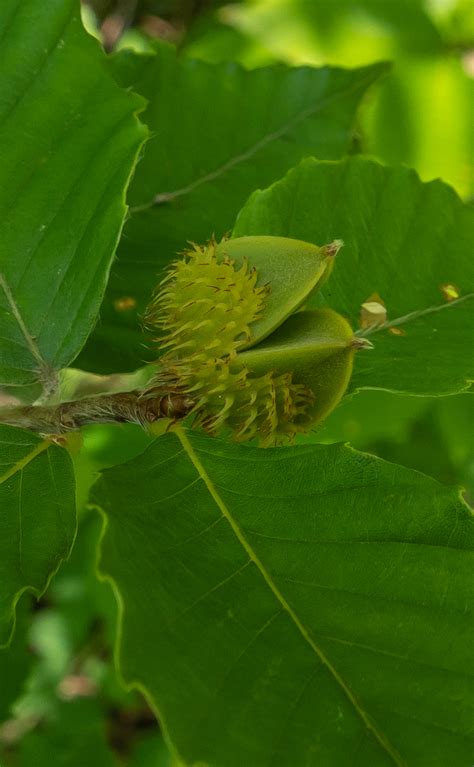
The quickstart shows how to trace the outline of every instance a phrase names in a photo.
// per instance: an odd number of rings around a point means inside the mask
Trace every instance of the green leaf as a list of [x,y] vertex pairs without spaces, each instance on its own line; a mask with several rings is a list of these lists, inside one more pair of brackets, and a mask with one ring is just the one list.
[[161,735],[154,734],[140,742],[137,747],[130,760],[129,767],[182,767],[179,763],[172,759]]
[[472,427],[474,423],[474,397],[467,392],[447,397],[421,397],[397,395],[383,391],[366,390],[345,398],[339,407],[334,410],[316,432],[298,438],[299,443],[332,443],[350,440],[352,446],[385,459],[425,473],[446,484],[458,484],[464,488],[464,498],[474,507],[474,443],[472,437]]
[[[468,198],[474,194],[474,179],[470,169],[471,143],[470,114],[472,99],[472,81],[460,56],[448,56],[444,55],[427,61],[412,59],[400,61],[384,82],[370,108],[362,117],[362,131],[367,137],[367,143],[370,153],[388,164],[402,163],[415,168],[424,181],[439,177],[453,186],[461,196]],[[446,109],[446,104],[455,104],[455,108]],[[441,112],[444,120],[437,119]]]
[[[233,236],[268,234],[293,237],[317,243],[341,237],[345,243],[329,280],[308,303],[313,306],[328,306],[346,316],[354,329],[358,327],[361,304],[376,292],[386,304],[388,325],[372,328],[367,334],[376,347],[373,351],[358,355],[351,386],[355,389],[372,388],[412,394],[450,394],[467,389],[474,378],[474,327],[472,321],[474,290],[474,262],[472,258],[474,213],[472,208],[463,204],[452,189],[441,182],[422,183],[414,171],[401,167],[387,168],[367,159],[353,157],[339,163],[320,162],[309,158],[267,190],[255,192],[240,213]],[[460,297],[449,302],[443,293],[443,285],[456,286]],[[394,336],[390,328],[402,333]]]
[[28,645],[29,611],[29,600],[22,599],[17,609],[15,633],[9,646],[0,648],[0,723],[7,719],[11,714],[11,708],[21,693],[31,670],[33,663],[33,656]]
[[51,577],[69,554],[75,534],[75,490],[72,464],[67,451],[28,432],[0,425],[0,645],[8,640],[11,631],[16,601],[25,590],[30,590],[38,596],[45,590]]
[[136,368],[141,365],[145,354],[139,320],[150,298],[159,272],[190,241],[205,243],[214,233],[218,239],[232,227],[236,214],[252,191],[273,182],[304,157],[315,154],[324,159],[339,158],[348,149],[356,109],[364,92],[388,67],[384,63],[350,71],[336,68],[290,68],[281,65],[247,71],[236,65],[213,65],[178,57],[169,46],[159,45],[156,56],[139,56],[125,50],[112,59],[115,74],[122,85],[133,88],[148,99],[149,105],[143,117],[152,133],[144,159],[137,167],[129,193],[132,215],[126,228],[101,312],[101,321],[79,361],[80,367],[106,372]]
[[25,735],[20,744],[20,754],[22,767],[48,767],[53,764],[63,767],[78,767],[78,765],[87,765],[91,767],[117,767],[118,763],[106,739],[106,724],[101,715],[101,711],[98,701],[79,698],[63,704],[59,709],[59,717],[54,721]]
[[455,0],[451,3],[435,2],[429,4],[423,0],[283,0],[270,3],[266,0],[254,0],[250,3],[234,4],[224,12],[197,16],[181,47],[189,55],[211,61],[235,60],[250,68],[277,60],[293,64],[358,66],[386,59],[395,60],[393,70],[361,110],[359,124],[359,142],[365,151],[387,163],[407,165],[416,169],[424,181],[440,177],[455,187],[461,196],[470,197],[474,192],[470,158],[472,142],[470,114],[472,99],[472,79],[464,52],[472,47],[474,20],[471,0]]
[[339,445],[313,445],[267,451],[225,443],[179,430],[155,441],[141,457],[103,473],[95,490],[95,501],[106,514],[101,569],[112,580],[121,609],[119,656],[124,678],[147,692],[173,745],[186,765],[205,764],[214,767],[321,765],[328,767],[409,765],[413,767],[465,767],[471,757],[468,669],[471,663],[472,517],[454,489],[445,487],[430,478]]
[[[264,46],[264,50],[284,60],[297,61],[302,57],[312,62],[316,60],[330,61],[362,59],[365,63],[383,42],[393,58],[400,52],[429,56],[442,51],[442,40],[439,32],[423,7],[423,0],[337,0],[318,2],[311,0],[280,0],[272,5],[265,0],[256,0],[249,4],[237,4],[221,19],[227,24]],[[341,55],[342,44],[351,40],[355,51],[344,50],[345,55]]]
[[100,521],[93,512],[84,511],[79,517],[79,524],[71,556],[53,580],[45,597],[60,613],[67,630],[67,635],[71,645],[71,657],[88,644],[94,645],[90,636],[96,634],[107,639],[107,645],[111,645],[116,626],[116,605],[110,587],[97,579],[95,571],[98,542],[101,534]]
[[56,386],[54,370],[67,365],[76,356],[94,324],[106,284],[108,273],[126,210],[124,194],[145,130],[134,114],[143,105],[141,98],[121,92],[106,69],[105,58],[97,43],[82,28],[78,0],[52,0],[46,4],[32,0],[2,0],[0,11],[0,29],[3,35],[0,51],[0,143],[3,149],[0,176],[0,385],[24,400],[36,398],[44,385],[47,393]]
[[[305,437],[305,441],[323,443],[350,442],[353,447],[363,451],[374,452],[370,447],[375,443],[383,441],[401,444],[407,440],[412,423],[425,413],[433,402],[432,398],[397,395],[383,391],[364,390],[353,396],[345,397],[339,407],[331,413],[317,432]],[[376,451],[380,458],[385,456]],[[444,397],[440,401],[448,401]],[[457,395],[465,397],[469,395]]]

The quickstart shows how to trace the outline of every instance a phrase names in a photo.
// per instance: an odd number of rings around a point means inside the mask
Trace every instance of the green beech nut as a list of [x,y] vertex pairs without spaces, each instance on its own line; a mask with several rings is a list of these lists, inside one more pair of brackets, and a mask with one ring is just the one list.
[[195,403],[193,410],[195,424],[202,427],[211,434],[229,434],[237,442],[258,438],[261,445],[266,446],[278,444],[287,438],[291,440],[298,431],[304,431],[311,426],[311,419],[307,412],[313,402],[313,394],[306,386],[293,383],[291,372],[279,375],[269,370],[257,376],[242,364],[235,352],[225,359],[210,359],[197,365],[195,360],[179,361],[176,366],[170,365],[161,374],[155,382],[162,389],[171,389],[185,396]]
[[157,328],[161,331],[160,348],[168,351],[164,359],[187,359],[193,355],[195,363],[214,357],[220,358],[227,356],[250,339],[250,326],[260,315],[268,288],[264,286],[257,287],[257,271],[245,260],[238,266],[229,258],[222,254],[218,258],[216,242],[212,241],[203,247],[196,245],[184,253],[184,258],[171,263],[167,276],[162,282],[147,311],[146,322],[150,328]]
[[166,386],[177,386],[179,391],[195,401],[195,423],[211,433],[229,433],[237,442],[257,438],[262,446],[269,446],[290,440],[298,433],[305,433],[321,422],[336,406],[344,394],[350,379],[356,348],[371,348],[367,340],[354,338],[352,329],[344,318],[332,310],[320,309],[296,313],[286,320],[273,334],[251,349],[236,353],[225,359],[210,359],[197,366],[195,360],[181,361],[167,369],[168,379],[161,382]]
[[[341,316],[329,309],[293,313],[324,278],[340,243],[320,248],[292,240],[262,237],[237,239],[216,245],[213,241],[204,247],[195,246],[184,259],[174,263],[153,300],[148,315],[148,323],[161,329],[166,352],[160,360],[160,371],[145,396],[159,396],[163,391],[184,396],[192,405],[195,422],[209,432],[230,434],[236,442],[257,438],[263,446],[278,444],[310,429],[334,408],[346,389],[351,373],[354,350],[361,342],[355,342],[351,328]],[[271,304],[271,297],[278,299],[281,305]]]
[[167,276],[161,284],[148,309],[146,319],[148,327],[160,329],[162,336],[160,346],[175,358],[196,355],[203,360],[209,356],[222,357],[238,349],[248,348],[264,339],[306,300],[331,270],[334,258],[342,243],[337,241],[321,248],[311,244],[287,238],[262,236],[237,238],[216,244],[213,240],[203,247],[196,245],[184,253],[184,258],[172,263]]

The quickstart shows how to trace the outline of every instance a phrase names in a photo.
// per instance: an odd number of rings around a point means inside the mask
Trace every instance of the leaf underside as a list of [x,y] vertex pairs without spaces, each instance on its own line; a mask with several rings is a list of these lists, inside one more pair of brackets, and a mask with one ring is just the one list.
[[446,488],[425,476],[338,445],[315,445],[265,451],[237,446],[179,430],[155,441],[140,458],[105,472],[95,488],[94,501],[106,515],[100,570],[112,580],[121,608],[119,658],[124,678],[146,691],[183,763],[218,767],[320,765],[398,765],[465,766],[472,751],[472,718],[467,710],[470,658],[469,594],[472,590],[472,517],[454,489]]

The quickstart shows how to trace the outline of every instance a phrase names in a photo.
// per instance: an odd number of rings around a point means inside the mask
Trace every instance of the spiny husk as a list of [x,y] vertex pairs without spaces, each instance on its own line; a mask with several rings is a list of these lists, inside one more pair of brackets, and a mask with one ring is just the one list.
[[[146,318],[147,325],[160,331],[160,347],[166,351],[160,359],[160,370],[146,396],[165,391],[181,395],[193,402],[194,423],[212,434],[229,434],[238,442],[255,439],[264,447],[293,439],[297,433],[309,431],[315,419],[315,399],[310,381],[296,378],[292,368],[277,369],[267,354],[263,365],[255,364],[255,354],[243,351],[250,346],[257,350],[256,341],[281,323],[323,276],[340,246],[340,242],[321,248],[283,238],[264,238],[252,237],[218,244],[213,240],[203,247],[196,245],[184,254],[184,258],[173,263],[153,299]],[[273,272],[281,301],[274,301],[269,324],[265,304],[270,288],[257,282],[257,272],[247,257],[252,251],[268,276]],[[281,273],[292,263],[299,280],[296,298],[292,292],[291,270],[286,289]],[[263,317],[263,323],[257,334],[253,331]],[[245,364],[246,353],[253,363]],[[235,251],[236,261],[229,256]],[[263,257],[268,252],[268,263]]]
[[207,246],[194,245],[192,250],[185,252],[183,260],[174,261],[147,311],[146,325],[161,330],[160,348],[167,350],[165,359],[178,359],[194,357],[194,362],[204,361],[210,356],[223,358],[242,346],[250,336],[250,324],[258,318],[263,308],[267,287],[256,287],[257,276],[255,268],[250,268],[246,260],[236,270],[233,260],[226,258],[218,262],[216,255],[216,243],[213,239]]
[[240,363],[236,352],[224,359],[212,358],[196,366],[196,361],[179,361],[163,370],[155,384],[162,389],[171,387],[194,400],[195,424],[214,434],[230,432],[235,441],[241,442],[257,438],[262,446],[274,445],[293,438],[297,432],[307,431],[311,424],[311,419],[308,414],[313,402],[312,392],[307,386],[293,383],[292,373],[276,374],[271,370],[258,377]]

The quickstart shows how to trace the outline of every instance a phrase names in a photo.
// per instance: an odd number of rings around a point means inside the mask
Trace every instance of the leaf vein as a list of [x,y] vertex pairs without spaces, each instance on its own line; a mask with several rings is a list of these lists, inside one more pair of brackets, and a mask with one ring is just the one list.
[[256,553],[248,542],[239,526],[217,491],[212,481],[182,428],[178,427],[175,431],[198,474],[202,477],[210,495],[227,520],[237,539],[248,555],[254,562],[263,579],[281,607],[287,612],[298,630],[315,655],[331,674],[353,706],[363,723],[372,733],[379,744],[391,758],[396,767],[405,767],[405,763],[384,734],[378,728],[361,705],[350,688],[330,661],[316,643],[304,625],[278,588],[267,571]]
[[342,97],[348,96],[372,82],[373,76],[361,80],[350,86],[322,99],[317,104],[302,110],[276,130],[269,133],[264,136],[247,149],[231,158],[219,167],[196,179],[183,187],[173,191],[157,193],[150,202],[130,208],[130,214],[141,212],[161,203],[168,202],[192,192],[197,188],[220,177],[236,166],[251,159],[269,144],[281,138],[293,128],[306,119],[316,114],[333,102]]
[[36,447],[16,463],[0,477],[0,484],[2,484],[18,472],[23,470],[28,464],[44,451],[48,449],[51,445],[51,443],[45,440],[36,445]]
[[471,674],[467,671],[461,671],[430,663],[414,658],[397,654],[390,651],[384,650],[350,640],[346,640],[331,636],[318,633],[319,637],[333,642],[342,644],[366,650],[375,654],[383,655],[407,662],[418,666],[422,666],[439,671],[451,674],[455,674],[464,677],[471,678],[474,674]]
[[51,372],[48,364],[43,358],[38,347],[28,329],[23,319],[22,315],[4,275],[0,272],[0,286],[3,291],[13,316],[16,321],[25,340],[31,354],[38,364],[41,372],[48,378]]
[[188,613],[196,606],[206,599],[210,595],[232,580],[244,570],[253,562],[249,558],[245,563],[235,570],[229,575],[202,594],[178,615],[178,620]]

